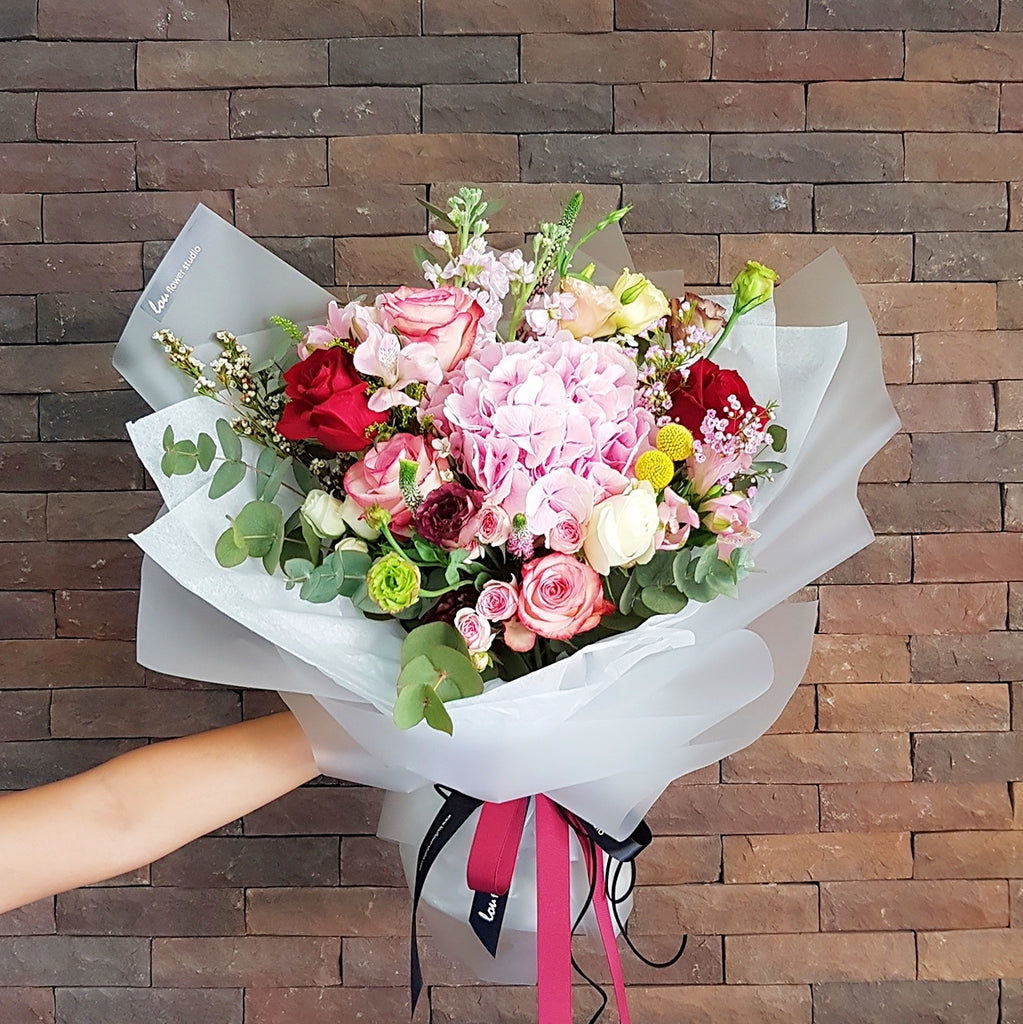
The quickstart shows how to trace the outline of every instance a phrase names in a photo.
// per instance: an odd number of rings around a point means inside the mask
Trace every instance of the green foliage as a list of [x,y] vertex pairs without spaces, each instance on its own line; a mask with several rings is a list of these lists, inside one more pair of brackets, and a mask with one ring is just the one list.
[[773,423],[767,427],[767,433],[771,439],[771,446],[774,451],[778,453],[784,452],[787,447],[787,436],[788,432],[786,428],[779,424]]
[[269,321],[282,330],[286,336],[296,343],[302,341],[304,337],[303,333],[294,322],[286,318],[278,316],[271,316]]
[[[365,591],[365,577],[372,561],[369,555],[356,550],[332,551],[318,566],[311,559],[299,558],[288,559],[284,565],[287,590],[300,585],[300,598],[311,603],[327,603],[340,595],[355,600],[360,591]],[[365,599],[377,614],[380,610],[365,593]]]
[[218,499],[233,489],[242,482],[246,474],[246,467],[241,461],[226,461],[218,469],[211,480],[207,496],[212,500]]
[[242,457],[242,448],[241,441],[228,420],[220,417],[216,422],[216,430],[224,458],[230,461],[239,461]]

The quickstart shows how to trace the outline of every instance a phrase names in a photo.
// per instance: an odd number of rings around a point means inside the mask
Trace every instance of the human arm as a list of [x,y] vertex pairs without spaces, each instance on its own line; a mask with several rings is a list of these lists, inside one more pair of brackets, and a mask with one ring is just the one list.
[[0,913],[58,892],[109,878],[150,862],[302,785],[318,774],[310,747],[292,713],[285,712],[191,736],[157,743],[131,751],[82,774],[30,790],[0,796]]

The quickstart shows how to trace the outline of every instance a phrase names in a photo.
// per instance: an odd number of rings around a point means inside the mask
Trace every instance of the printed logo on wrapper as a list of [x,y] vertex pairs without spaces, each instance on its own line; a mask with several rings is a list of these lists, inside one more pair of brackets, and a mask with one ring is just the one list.
[[[155,275],[144,298],[144,307],[158,322],[162,322],[178,288],[203,251],[200,245],[194,244],[189,247],[186,257],[179,266],[172,265],[164,271],[162,264]],[[187,244],[189,239],[183,237],[181,241]]]

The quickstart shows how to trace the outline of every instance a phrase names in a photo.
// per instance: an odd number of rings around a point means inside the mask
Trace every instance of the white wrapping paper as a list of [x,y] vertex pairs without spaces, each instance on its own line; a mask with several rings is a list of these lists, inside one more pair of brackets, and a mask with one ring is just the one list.
[[[806,669],[816,618],[815,605],[782,603],[793,593],[873,539],[855,495],[860,469],[898,427],[881,375],[877,337],[862,298],[839,257],[832,250],[777,289],[776,298],[739,323],[716,359],[741,371],[760,400],[779,399],[779,420],[789,428],[788,470],[757,494],[755,528],[762,534],[753,550],[759,571],[740,584],[740,596],[650,619],[635,631],[601,641],[545,669],[508,683],[490,684],[481,696],[447,704],[454,724],[453,737],[421,725],[403,733],[391,721],[402,631],[396,623],[370,622],[341,597],[326,605],[309,605],[251,560],[230,571],[218,566],[212,553],[226,516],[255,495],[251,478],[217,502],[206,498],[207,474],[166,479],[159,470],[162,429],[171,422],[178,437],[211,430],[221,408],[210,399],[194,398],[163,408],[180,394],[164,378],[175,375],[149,336],[161,323],[192,344],[207,341],[217,329],[259,332],[251,312],[287,314],[317,298],[309,281],[273,293],[282,305],[270,309],[259,290],[218,306],[219,287],[204,279],[201,303],[182,299],[194,274],[180,282],[160,324],[147,323],[147,291],[117,350],[116,366],[159,411],[129,426],[130,437],[165,498],[167,512],[134,539],[145,550],[138,641],[139,662],[156,670],[229,684],[278,689],[302,723],[323,773],[389,789],[379,834],[400,843],[407,870],[439,801],[432,784],[442,783],[485,800],[502,801],[542,792],[612,836],[629,834],[669,782],[744,747],[771,726]],[[487,978],[509,983],[535,980],[535,879],[531,820],[527,825],[497,960],[490,959],[465,923],[471,898],[463,876],[471,827],[448,846],[434,869],[424,895],[432,937]],[[186,253],[199,246],[214,278],[218,267],[258,265],[271,272],[263,249],[206,212],[189,223]],[[586,889],[581,863],[576,865],[572,889],[579,900]],[[249,311],[244,325],[227,319],[241,304]],[[183,256],[177,242],[168,255],[172,269]],[[300,322],[320,322],[323,310],[310,310]]]

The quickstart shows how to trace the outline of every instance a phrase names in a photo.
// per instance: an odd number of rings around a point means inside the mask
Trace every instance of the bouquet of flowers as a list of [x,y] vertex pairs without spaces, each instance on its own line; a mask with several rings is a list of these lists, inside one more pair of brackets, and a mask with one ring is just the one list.
[[615,885],[604,878],[603,857],[627,861],[644,844],[642,818],[669,782],[744,747],[770,727],[801,678],[809,657],[817,607],[786,599],[872,539],[854,490],[861,469],[898,426],[882,382],[877,334],[858,290],[836,254],[826,254],[779,286],[771,270],[749,262],[727,295],[698,297],[664,276],[634,272],[614,210],[585,233],[576,229],[580,198],[573,196],[559,222],[540,225],[529,252],[495,252],[486,243],[486,202],[470,188],[430,212],[437,226],[416,256],[428,283],[342,304],[205,209],[196,210],[139,301],[115,355],[115,365],[158,412],[129,425],[130,435],[168,510],[134,539],[144,549],[138,659],[159,672],[279,690],[307,732],[321,772],[388,789],[378,834],[398,842],[409,881],[435,941],[487,978],[513,984],[538,980],[565,1018],[568,931],[580,911],[613,951]]
[[215,559],[227,569],[254,558],[308,602],[325,603],[343,596],[367,617],[394,616],[406,629],[393,714],[403,730],[422,722],[450,734],[453,724],[444,702],[480,695],[488,684],[518,678],[592,642],[723,594],[732,596],[752,567],[752,505],[760,483],[785,467],[766,455],[784,449],[786,432],[774,420],[774,403],[754,401],[742,376],[710,359],[741,316],[770,299],[777,275],[753,261],[735,279],[732,311],[692,292],[671,300],[643,275],[624,269],[612,288],[591,282],[595,264],[572,270],[578,247],[628,212],[619,208],[570,244],[582,196],[571,197],[559,222],[540,225],[528,259],[519,249],[498,254],[486,242],[488,204],[478,189],[464,188],[434,215],[450,229],[429,232],[444,263],[419,255],[431,287],[405,288],[327,308],[326,323],[302,329],[279,316],[280,349],[259,363],[233,333],[220,330],[218,357],[205,366],[186,342],[165,328],[155,334],[172,364],[194,380],[194,391],[229,408],[212,433],[179,439],[170,425],[163,435],[162,473],[181,476],[219,464],[207,488],[212,500],[239,485],[247,473],[240,437],[256,443],[256,496],[237,511],[215,542]]

